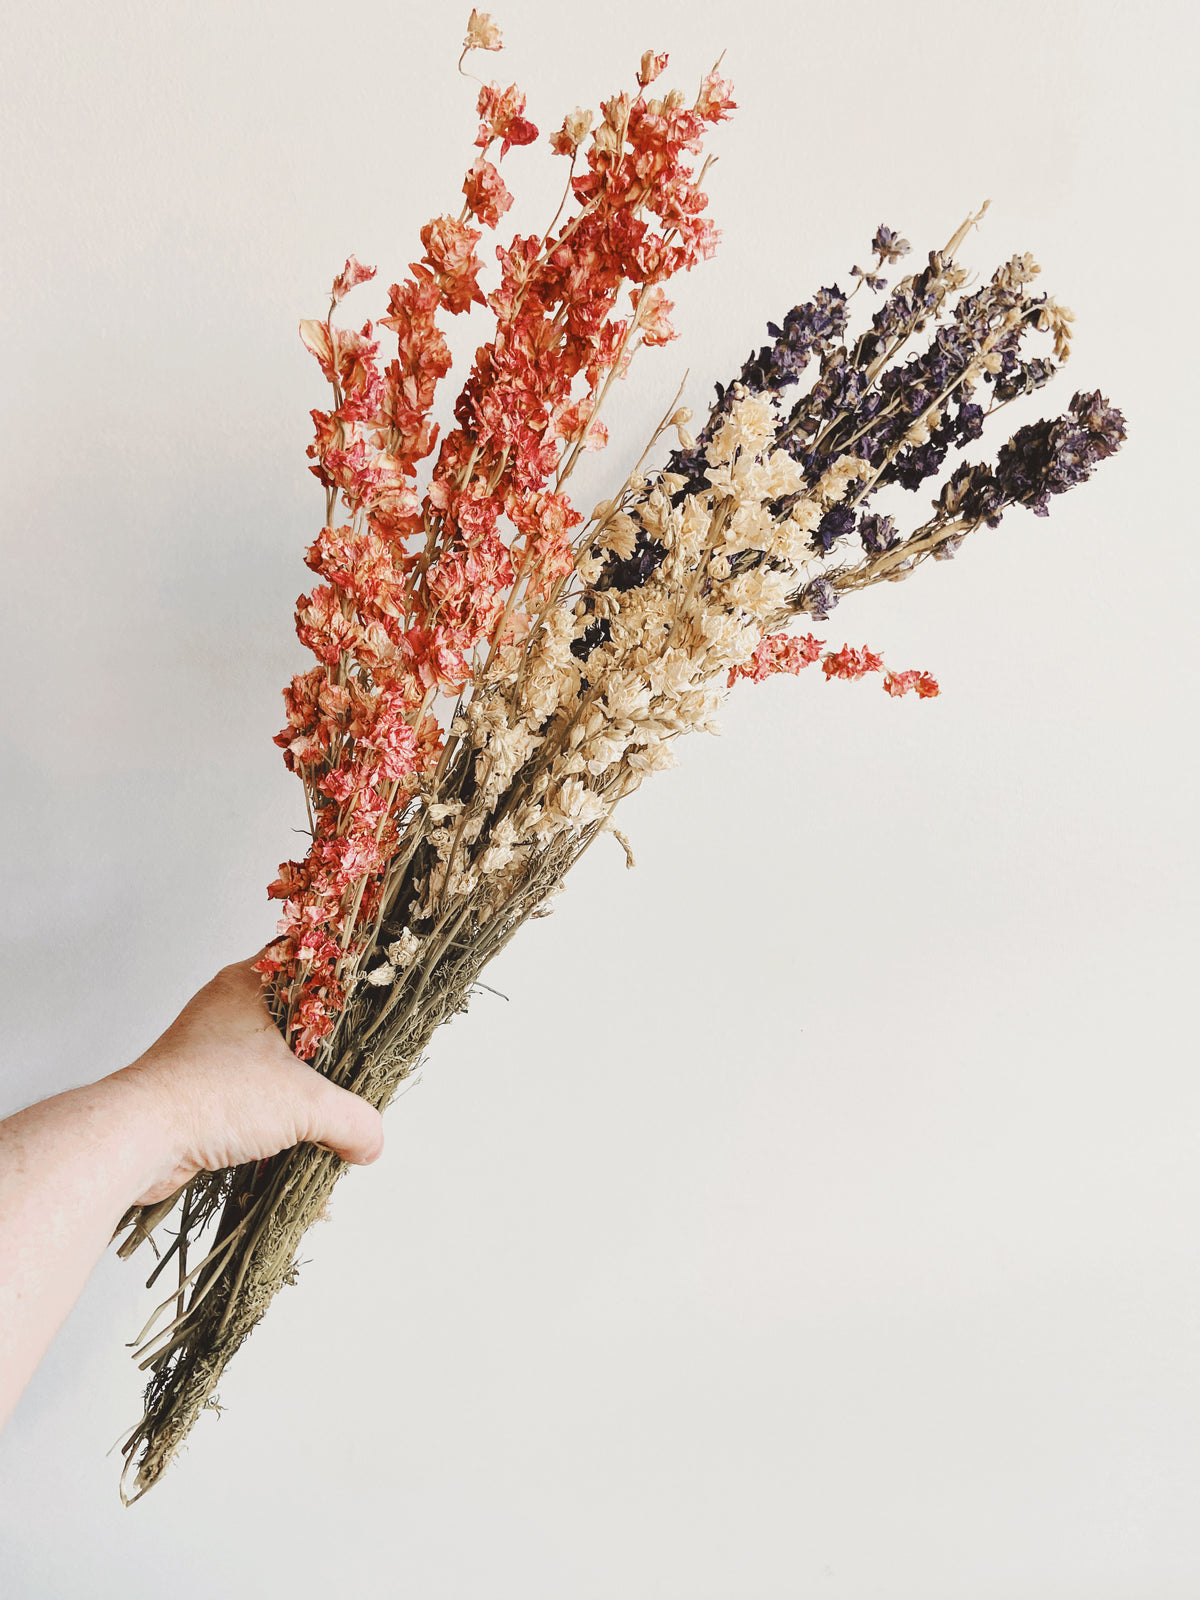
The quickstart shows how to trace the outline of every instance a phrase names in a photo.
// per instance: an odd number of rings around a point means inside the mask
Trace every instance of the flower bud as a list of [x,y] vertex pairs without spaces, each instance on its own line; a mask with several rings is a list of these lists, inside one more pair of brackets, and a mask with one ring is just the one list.
[[644,88],[660,76],[669,61],[667,53],[657,54],[651,50],[647,50],[642,56],[637,77],[639,85]]
[[475,49],[497,51],[502,48],[501,31],[490,14],[472,9],[464,42],[464,52]]
[[573,155],[591,128],[593,120],[592,111],[576,108],[565,116],[561,129],[551,137],[551,148],[558,154]]

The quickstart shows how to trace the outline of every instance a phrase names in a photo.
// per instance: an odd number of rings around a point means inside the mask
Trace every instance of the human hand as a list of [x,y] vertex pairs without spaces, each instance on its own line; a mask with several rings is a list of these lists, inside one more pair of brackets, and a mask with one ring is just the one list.
[[353,1164],[371,1164],[383,1151],[381,1113],[360,1097],[332,1083],[289,1051],[267,1009],[259,976],[251,970],[251,959],[225,967],[191,999],[168,1029],[138,1060],[104,1081],[138,1095],[150,1109],[151,1122],[161,1135],[161,1159],[155,1162],[154,1182],[134,1202],[145,1205],[166,1198],[203,1169],[213,1171],[269,1157],[304,1141],[320,1144]]
[[225,968],[192,999],[158,1041],[135,1063],[100,1080],[53,1096],[0,1120],[0,1425],[4,1420],[130,1203],[147,1205],[166,1199],[201,1170],[215,1170],[269,1157],[306,1140],[322,1144],[351,1163],[368,1164],[383,1151],[382,1119],[375,1107],[324,1078],[288,1051],[265,1005],[259,978],[248,960]]

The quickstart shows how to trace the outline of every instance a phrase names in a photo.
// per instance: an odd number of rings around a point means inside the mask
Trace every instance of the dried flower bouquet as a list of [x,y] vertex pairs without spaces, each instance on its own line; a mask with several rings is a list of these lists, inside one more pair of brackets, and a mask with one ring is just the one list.
[[[486,294],[479,284],[481,228],[494,229],[512,202],[497,163],[537,137],[518,87],[482,86],[479,130],[461,211],[422,228],[423,257],[389,293],[386,316],[355,329],[333,323],[341,300],[376,274],[351,257],[333,284],[328,315],[300,327],[333,392],[329,411],[314,411],[313,471],[326,489],[325,523],[305,558],[322,582],[297,602],[297,634],[317,660],[284,691],[288,723],[276,740],[303,785],[313,843],[304,860],[285,862],[269,892],[284,904],[278,937],[259,962],[278,1025],[292,1048],[336,1082],[386,1107],[443,1020],[464,1009],[483,968],[562,885],[563,877],[647,775],[672,766],[677,735],[706,728],[733,683],[820,664],[826,679],[877,675],[890,696],[938,694],[928,672],[888,669],[876,652],[785,631],[791,622],[825,622],[843,594],[906,576],[1018,504],[1044,516],[1050,498],[1082,482],[1124,439],[1123,417],[1098,394],[1076,394],[1064,416],[1019,428],[990,464],[946,464],[1004,405],[1047,382],[1067,355],[1071,313],[1031,287],[1038,269],[1029,255],[1013,257],[971,293],[956,254],[975,218],[889,291],[880,271],[910,252],[906,241],[880,226],[851,293],[827,287],[789,313],[716,401],[695,438],[674,401],[624,484],[584,518],[564,492],[582,452],[605,444],[602,410],[637,349],[674,339],[663,283],[712,253],[718,236],[706,212],[702,137],[735,107],[715,68],[694,97],[648,95],[668,58],[647,52],[633,92],[568,115],[549,143],[569,164],[562,206],[548,229],[497,249],[500,281]],[[150,1375],[143,1418],[123,1447],[138,1497],[160,1477],[236,1351],[293,1271],[297,1248],[344,1168],[333,1153],[304,1145],[251,1167],[199,1176],[176,1198],[129,1212],[121,1255],[131,1254],[182,1200],[176,1235],[150,1282],[177,1256],[178,1284],[147,1326],[137,1356]],[[439,445],[431,408],[451,359],[437,319],[476,307],[494,318]],[[933,488],[931,510],[907,529],[872,504],[882,490]],[[473,11],[464,50],[500,48],[495,23]],[[849,300],[862,289],[883,297],[861,332],[851,334]],[[645,466],[668,432],[676,444],[663,470]],[[201,1262],[189,1268],[189,1250],[217,1222]],[[417,490],[418,466],[437,450],[426,489]],[[1052,355],[1027,352],[1035,334],[1046,335]],[[396,340],[386,366],[378,355],[384,330]]]

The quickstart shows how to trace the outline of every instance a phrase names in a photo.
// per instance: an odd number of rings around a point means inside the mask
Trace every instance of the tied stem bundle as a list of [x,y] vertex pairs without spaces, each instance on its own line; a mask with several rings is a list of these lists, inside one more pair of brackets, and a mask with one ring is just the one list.
[[[606,442],[601,412],[636,351],[674,339],[663,283],[712,253],[718,235],[705,211],[703,139],[735,106],[716,68],[693,97],[648,94],[668,59],[647,51],[633,91],[567,117],[549,143],[570,164],[562,204],[548,229],[497,249],[499,284],[484,296],[477,245],[512,204],[495,160],[538,137],[517,86],[482,85],[479,130],[460,215],[436,218],[420,231],[424,255],[389,293],[387,316],[356,331],[333,323],[340,302],[376,273],[351,257],[333,284],[328,315],[300,327],[332,390],[332,409],[314,412],[313,470],[326,491],[325,523],[305,559],[323,581],[297,602],[297,633],[317,662],[286,689],[287,724],[276,740],[304,787],[312,844],[304,860],[285,862],[269,893],[283,903],[278,937],[258,962],[277,1024],[291,1048],[334,1081],[384,1108],[420,1061],[437,1026],[466,1007],[482,970],[530,916],[544,915],[567,873],[646,776],[672,766],[677,735],[715,728],[715,712],[735,682],[820,664],[826,679],[879,675],[889,695],[933,698],[939,686],[927,671],[888,669],[877,652],[786,631],[796,620],[825,621],[841,596],[953,555],[965,537],[1020,504],[1043,516],[1051,497],[1082,482],[1124,439],[1123,419],[1098,393],[1075,395],[1065,416],[1021,427],[990,464],[946,463],[981,433],[988,416],[1046,382],[1069,353],[1070,312],[1029,288],[1039,271],[1029,256],[1014,257],[973,293],[955,256],[977,215],[889,293],[880,269],[909,253],[908,243],[883,226],[850,294],[832,286],[793,309],[715,402],[697,436],[677,395],[621,488],[584,518],[564,492],[581,454]],[[120,1254],[131,1255],[180,1203],[177,1233],[150,1282],[177,1256],[178,1286],[149,1322],[136,1356],[149,1375],[144,1416],[123,1447],[137,1497],[155,1483],[205,1407],[229,1361],[294,1270],[296,1251],[344,1168],[330,1151],[303,1146],[244,1169],[199,1175],[173,1200],[127,1214]],[[437,318],[480,305],[494,317],[439,445],[432,404],[451,361]],[[932,512],[905,533],[874,497],[933,483]],[[884,297],[865,330],[852,338],[850,301],[861,288]],[[496,24],[473,11],[465,49],[499,49]],[[645,466],[668,433],[676,445],[663,470]],[[381,366],[379,328],[396,335],[396,357]],[[1052,341],[1053,359],[1026,351],[1036,333]],[[424,494],[417,493],[419,463],[435,457]]]

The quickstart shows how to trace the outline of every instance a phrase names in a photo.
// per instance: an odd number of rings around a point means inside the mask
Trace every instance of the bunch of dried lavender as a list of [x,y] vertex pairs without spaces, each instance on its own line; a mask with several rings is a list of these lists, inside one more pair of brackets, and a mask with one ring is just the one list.
[[[648,774],[673,765],[676,735],[707,728],[733,682],[820,663],[827,678],[881,673],[891,695],[938,693],[927,672],[886,671],[877,653],[776,631],[799,616],[824,621],[843,593],[906,576],[929,555],[942,560],[1017,503],[1044,515],[1050,498],[1083,481],[1124,439],[1123,418],[1097,395],[1075,395],[1065,416],[1019,429],[989,465],[948,465],[951,453],[979,438],[986,417],[1053,376],[1054,362],[1026,351],[1031,335],[1048,335],[1056,362],[1067,359],[1070,312],[1029,288],[1038,270],[1029,257],[1014,257],[972,294],[955,256],[974,218],[885,298],[865,331],[851,338],[849,296],[833,286],[792,311],[716,402],[696,439],[673,402],[634,473],[585,520],[570,515],[560,491],[609,385],[602,377],[546,462],[559,468],[547,520],[527,540],[506,588],[491,554],[489,608],[471,662],[431,669],[432,683],[381,736],[378,716],[354,715],[354,695],[383,695],[387,651],[370,629],[379,607],[379,567],[361,575],[371,504],[317,570],[339,572],[340,609],[301,604],[301,633],[324,658],[313,695],[339,724],[323,747],[301,709],[286,732],[303,745],[306,795],[332,823],[354,787],[345,774],[370,750],[371,824],[390,846],[333,881],[342,922],[327,955],[329,981],[316,988],[317,943],[285,930],[271,973],[277,1018],[286,1038],[310,1045],[318,1070],[384,1108],[416,1065],[438,1024],[466,1007],[481,970],[561,885],[564,875]],[[173,1252],[180,1258],[173,1319],[137,1351],[150,1376],[144,1417],[123,1448],[140,1494],[154,1483],[206,1404],[225,1366],[293,1270],[299,1239],[322,1210],[344,1166],[331,1152],[306,1146],[233,1173],[202,1174],[187,1188]],[[513,453],[487,433],[501,363],[494,355],[459,412],[464,438],[450,453],[459,495],[480,463],[487,494],[494,494]],[[933,513],[908,532],[868,504],[882,488],[934,487]],[[448,547],[421,563],[396,554],[397,612],[433,589]],[[592,173],[617,171],[632,126],[626,104],[606,112]],[[907,254],[907,243],[880,227],[870,271],[853,270],[859,286],[884,293],[879,268]],[[167,1216],[173,1201],[128,1215],[127,1255]],[[439,693],[451,692],[444,738],[424,733],[425,763],[413,753]],[[673,428],[679,444],[664,471],[643,472],[657,442]],[[312,867],[291,862],[283,893],[313,892]],[[188,1248],[220,1216],[205,1259],[188,1271]],[[433,623],[449,614],[437,602],[418,637],[434,661]],[[338,374],[336,335],[312,337]],[[815,379],[790,407],[784,398],[810,366]],[[665,58],[646,58],[638,82],[644,87]],[[658,335],[665,322],[661,298],[646,315]],[[401,747],[408,765],[379,767]],[[586,214],[597,190],[576,191]],[[648,298],[635,294],[635,327]]]

